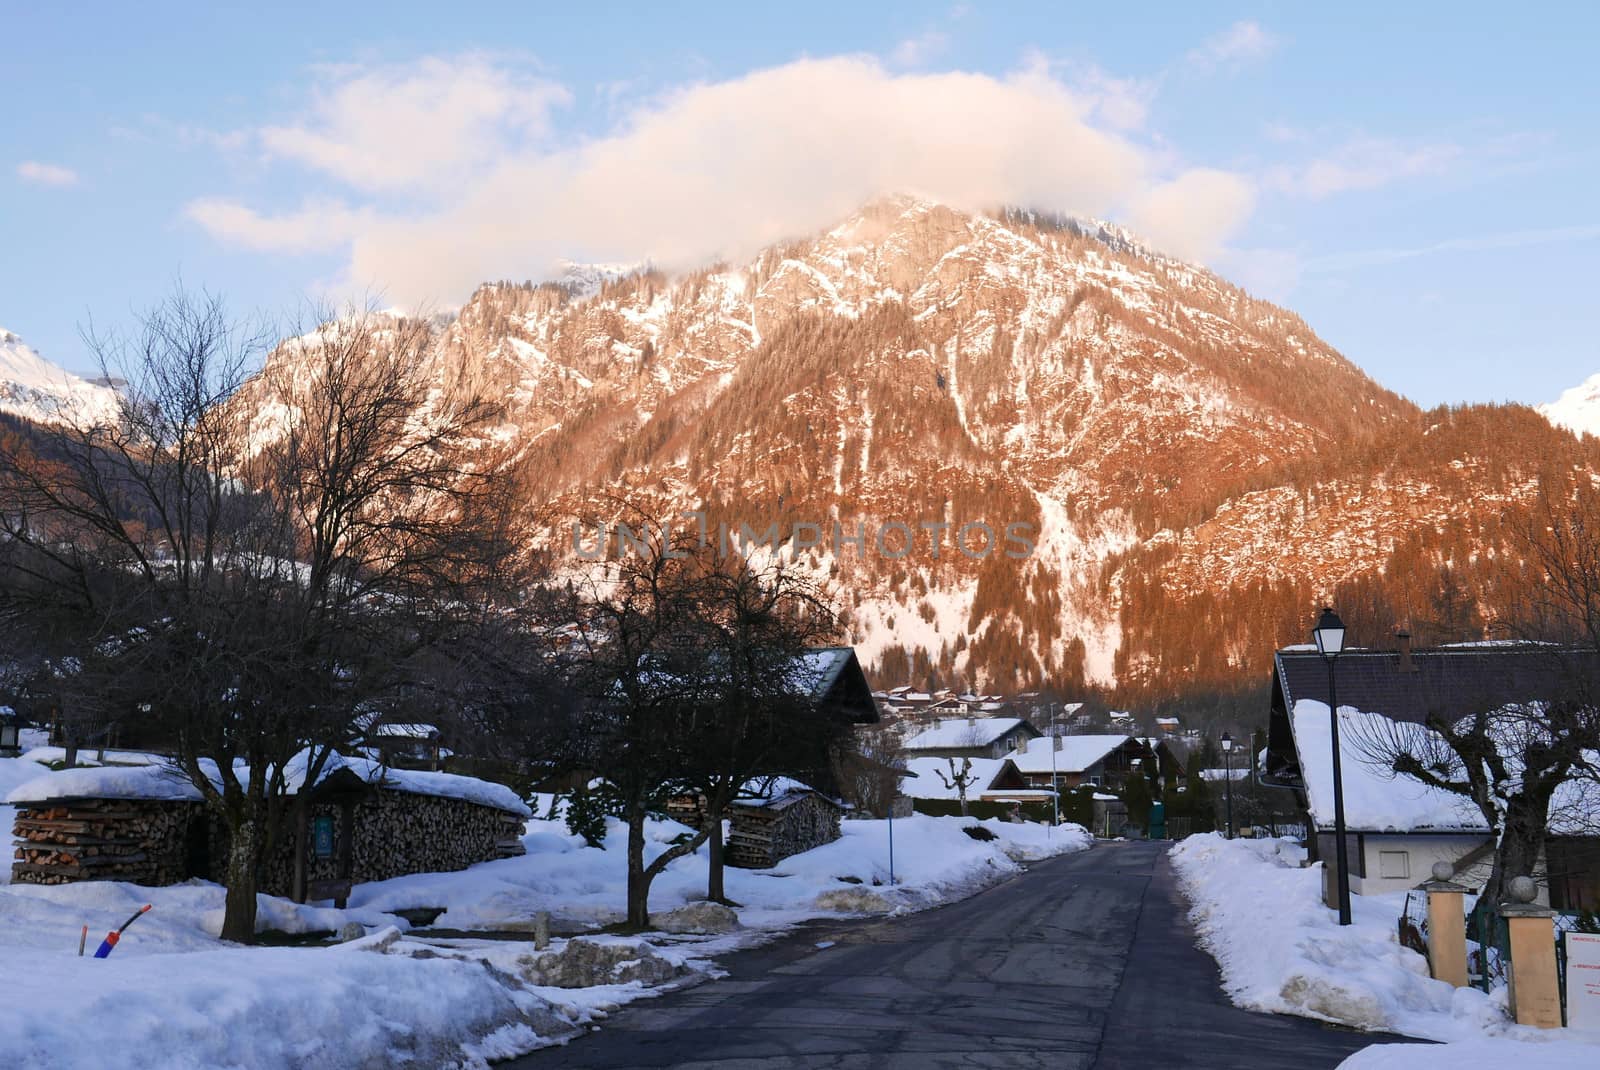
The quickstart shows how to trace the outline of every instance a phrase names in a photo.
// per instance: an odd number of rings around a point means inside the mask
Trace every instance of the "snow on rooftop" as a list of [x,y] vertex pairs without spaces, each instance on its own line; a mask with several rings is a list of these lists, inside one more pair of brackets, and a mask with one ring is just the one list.
[[[111,766],[62,770],[35,777],[13,789],[5,799],[8,804],[29,804],[69,798],[111,798],[171,801],[201,801],[201,792],[185,775],[168,763],[137,766]],[[512,789],[496,783],[450,773],[394,769],[368,759],[334,755],[327,763],[318,782],[344,769],[367,783],[406,793],[457,799],[525,816],[532,813]],[[288,764],[285,778],[290,794],[299,791],[306,781],[303,754]],[[211,768],[213,782],[219,781],[214,765],[203,763]]]
[[[1381,767],[1362,740],[1381,738],[1387,717],[1340,706],[1340,751],[1347,828],[1356,831],[1405,832],[1420,831],[1489,832],[1478,808],[1466,797],[1433,787]],[[1319,827],[1328,828],[1334,824],[1331,735],[1327,704],[1304,698],[1296,702],[1292,716],[1293,734],[1312,818]],[[1592,834],[1600,828],[1600,787],[1584,780],[1571,780],[1559,787],[1550,803],[1551,830],[1559,834]],[[1417,732],[1430,731],[1417,724]]]
[[915,757],[908,760],[905,767],[916,776],[903,778],[901,782],[902,793],[913,798],[936,800],[958,800],[959,791],[945,782],[952,776],[951,762],[954,761],[954,771],[960,773],[963,761],[971,760],[970,779],[967,794],[969,799],[974,799],[991,785],[1005,766],[1007,758],[991,758],[953,759],[937,757]]
[[[1133,738],[1126,735],[1079,735],[1059,737],[1062,748],[1054,753],[1054,770],[1058,773],[1081,773]],[[1008,756],[1022,772],[1036,774],[1052,772],[1052,753],[1050,736],[1029,740],[1025,750],[1012,752]]]
[[1022,724],[1022,720],[1014,717],[990,718],[956,718],[941,721],[914,736],[904,744],[904,750],[922,750],[987,746]]
[[396,737],[419,739],[432,739],[441,733],[435,725],[418,723],[412,724],[384,723],[371,729],[370,734],[375,736]]

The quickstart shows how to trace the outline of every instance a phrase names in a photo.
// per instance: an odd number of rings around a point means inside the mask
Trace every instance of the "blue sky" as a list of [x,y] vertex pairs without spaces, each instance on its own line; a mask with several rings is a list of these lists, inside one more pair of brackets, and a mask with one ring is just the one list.
[[1594,5],[1312,5],[866,4],[607,6],[500,4],[140,5],[4,6],[8,40],[0,121],[0,321],[63,366],[88,369],[80,326],[124,324],[179,279],[224,293],[237,312],[285,313],[299,300],[376,293],[388,304],[451,306],[482,278],[542,276],[559,256],[686,265],[822,226],[879,187],[911,188],[958,202],[1004,200],[1108,216],[1290,308],[1382,383],[1428,405],[1461,400],[1545,401],[1600,370],[1600,303],[1591,295],[1600,261],[1600,85],[1591,54],[1600,26]]

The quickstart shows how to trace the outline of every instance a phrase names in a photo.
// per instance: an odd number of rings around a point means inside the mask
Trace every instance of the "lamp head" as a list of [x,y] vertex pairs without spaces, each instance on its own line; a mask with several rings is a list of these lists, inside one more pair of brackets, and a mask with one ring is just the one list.
[[1325,607],[1312,633],[1318,650],[1325,658],[1334,658],[1342,652],[1345,636],[1345,627],[1342,621],[1330,607]]
[[1233,740],[1230,733],[1225,732],[1222,736],[1220,740],[1221,749],[1226,753],[1231,751],[1233,744]]

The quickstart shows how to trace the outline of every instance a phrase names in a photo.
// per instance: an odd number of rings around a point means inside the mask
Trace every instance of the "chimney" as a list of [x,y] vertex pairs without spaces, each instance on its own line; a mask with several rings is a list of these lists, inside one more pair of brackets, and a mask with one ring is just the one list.
[[1412,657],[1411,635],[1408,631],[1403,629],[1396,632],[1395,637],[1398,643],[1399,659],[1398,671],[1405,673],[1414,673],[1418,671]]

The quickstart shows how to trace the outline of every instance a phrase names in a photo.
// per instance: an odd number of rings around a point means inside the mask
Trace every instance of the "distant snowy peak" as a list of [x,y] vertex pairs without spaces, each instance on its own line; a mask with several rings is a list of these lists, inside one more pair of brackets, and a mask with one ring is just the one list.
[[606,284],[632,275],[648,267],[645,263],[579,263],[568,260],[558,262],[560,273],[554,281],[568,290],[575,299],[582,300],[598,294]]
[[1564,392],[1556,401],[1538,406],[1537,410],[1552,423],[1580,434],[1586,433],[1600,437],[1600,374],[1596,374],[1580,384]]
[[115,420],[118,409],[118,394],[109,386],[90,382],[47,361],[11,331],[0,327],[0,410],[37,422],[66,422],[90,424]]

